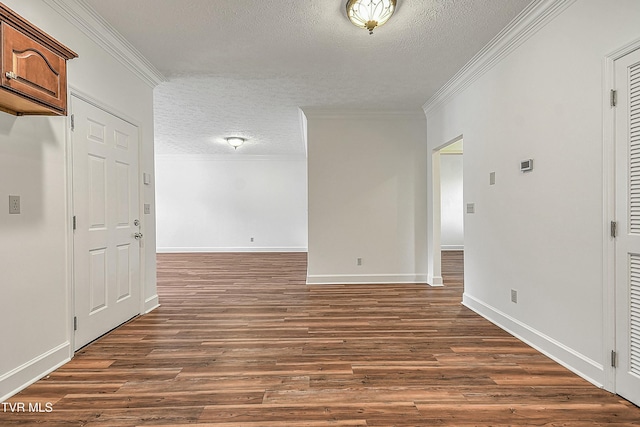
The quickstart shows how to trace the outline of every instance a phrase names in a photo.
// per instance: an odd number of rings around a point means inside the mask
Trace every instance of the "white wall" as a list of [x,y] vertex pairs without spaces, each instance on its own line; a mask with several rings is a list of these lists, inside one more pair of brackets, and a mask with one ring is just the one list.
[[[309,226],[308,283],[355,283],[426,282],[426,143],[425,118],[422,112],[386,113],[346,112],[321,112],[305,110],[308,121]],[[357,265],[356,258],[362,258],[362,265]]]
[[[71,284],[69,185],[67,154],[67,117],[16,117],[0,112],[0,276],[0,320],[2,325],[0,352],[0,401],[69,359],[72,355],[71,336],[72,321]],[[143,151],[141,161],[143,170],[153,174],[153,131],[152,88],[143,83],[76,29],[43,0],[4,0],[5,4],[79,54],[79,58],[69,61],[68,78],[70,87],[99,99],[137,121],[141,128]],[[158,303],[155,290],[155,241],[153,237],[145,241],[145,291],[148,309]],[[9,194],[21,196],[21,215],[8,215],[8,198]],[[145,232],[154,235],[154,215],[144,217]],[[153,204],[153,185],[145,189],[144,201]]]
[[441,153],[440,158],[441,202],[441,244],[442,250],[460,250],[464,249],[463,180],[463,154]]
[[157,181],[157,231],[158,251],[163,252],[259,251],[307,251],[307,178],[306,157],[262,156],[211,156],[159,155],[156,159]]
[[[429,147],[434,148],[459,136],[464,135],[464,195],[466,203],[475,202],[476,213],[465,215],[465,304],[532,343],[596,384],[604,383],[608,350],[603,341],[603,240],[605,219],[603,215],[603,101],[609,88],[603,86],[603,60],[607,54],[640,37],[640,2],[631,0],[578,0],[477,80],[446,103],[431,109],[427,106]],[[526,174],[519,172],[519,161],[527,158],[535,159],[535,170]],[[510,289],[518,290],[518,304],[510,302]],[[496,171],[496,185],[489,186],[490,171]]]

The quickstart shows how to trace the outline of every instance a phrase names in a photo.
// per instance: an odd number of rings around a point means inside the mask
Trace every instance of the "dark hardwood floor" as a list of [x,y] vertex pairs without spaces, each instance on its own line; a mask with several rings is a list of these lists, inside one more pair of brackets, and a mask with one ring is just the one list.
[[158,254],[159,293],[162,306],[148,315],[137,318],[80,351],[72,361],[11,399],[10,403],[41,404],[42,409],[51,408],[52,412],[14,413],[0,409],[0,426],[27,425],[80,426],[141,426],[195,424],[201,426],[427,426],[625,426],[640,425],[640,409],[617,396],[598,389],[462,306],[462,253],[444,253],[445,288],[433,288],[422,285],[305,285],[306,254]]

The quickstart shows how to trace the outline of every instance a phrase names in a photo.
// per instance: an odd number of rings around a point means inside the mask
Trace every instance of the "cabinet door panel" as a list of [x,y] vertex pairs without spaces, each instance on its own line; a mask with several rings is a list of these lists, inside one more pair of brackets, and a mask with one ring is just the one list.
[[27,96],[35,100],[64,112],[66,108],[66,60],[59,56],[37,42],[26,36],[6,23],[2,23],[3,51],[3,61],[2,80],[3,86]]

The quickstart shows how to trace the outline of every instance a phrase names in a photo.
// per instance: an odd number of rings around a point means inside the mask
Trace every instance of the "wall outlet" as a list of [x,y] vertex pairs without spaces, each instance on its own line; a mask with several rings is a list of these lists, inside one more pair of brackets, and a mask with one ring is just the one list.
[[251,237],[250,240],[250,242],[254,242],[254,237]]
[[517,290],[511,289],[511,300],[513,303],[517,303],[518,301],[518,299]]
[[361,266],[362,264],[362,258],[357,258],[356,263],[356,265]]
[[20,196],[9,195],[9,214],[20,214]]

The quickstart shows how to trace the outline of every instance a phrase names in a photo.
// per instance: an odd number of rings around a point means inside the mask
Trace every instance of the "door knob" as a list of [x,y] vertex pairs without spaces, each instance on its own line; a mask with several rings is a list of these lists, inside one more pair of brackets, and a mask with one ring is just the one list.
[[139,233],[135,233],[134,236],[135,239],[138,240],[142,239],[143,235],[144,234],[137,232]]

